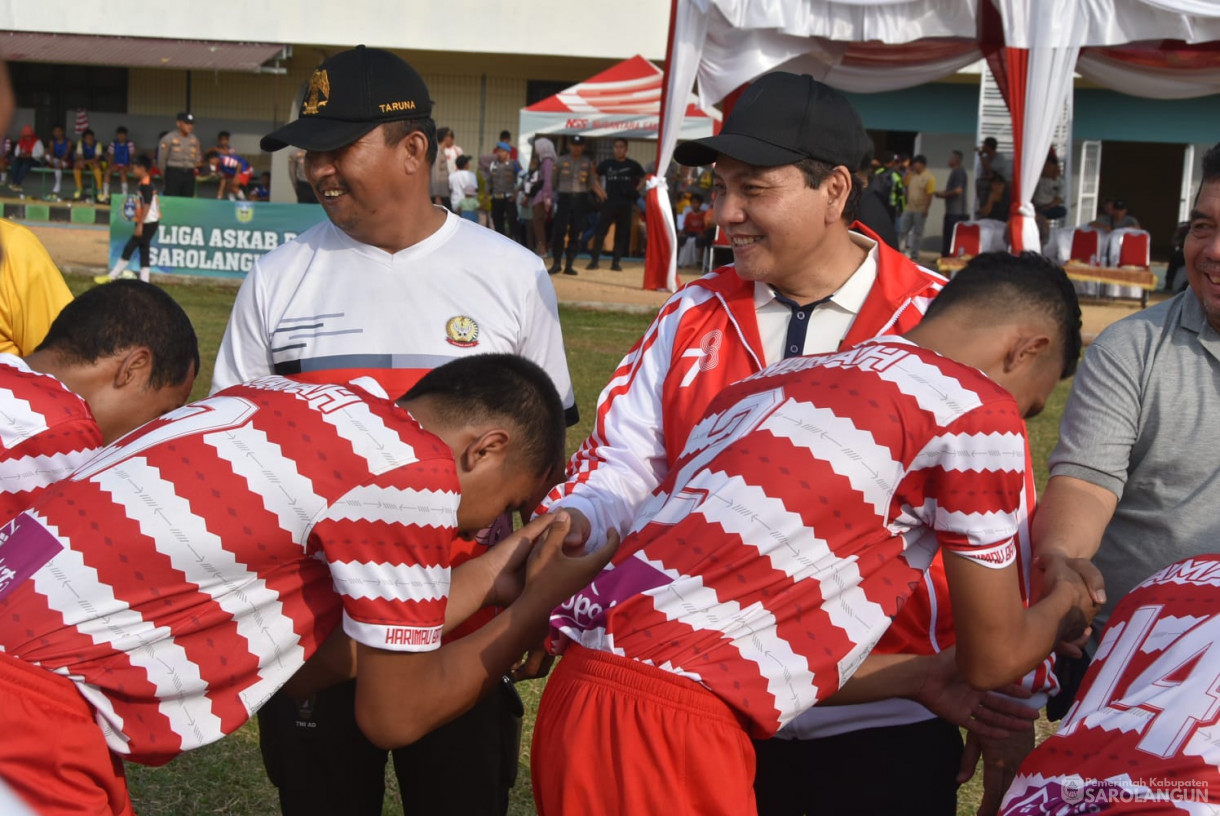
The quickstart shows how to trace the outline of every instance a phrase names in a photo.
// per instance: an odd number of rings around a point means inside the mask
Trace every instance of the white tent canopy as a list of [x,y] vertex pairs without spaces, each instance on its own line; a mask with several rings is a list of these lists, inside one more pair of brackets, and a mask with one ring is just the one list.
[[[1071,89],[1075,69],[1120,92],[1186,96],[1214,94],[1220,86],[1220,68],[1214,58],[1180,72],[1168,63],[1156,68],[1132,65],[1122,49],[1106,51],[1129,43],[1166,40],[1190,44],[1220,42],[1220,3],[1213,0],[772,0],[763,4],[746,0],[673,0],[672,40],[669,47],[666,98],[686,99],[698,81],[699,100],[712,105],[767,71],[779,69],[809,73],[835,87],[856,92],[876,92],[908,87],[946,76],[982,56],[1009,74],[1004,83],[1019,148],[1015,159],[1013,249],[1037,246],[1031,198],[1063,101]],[[671,214],[650,214],[649,226],[667,224],[668,244],[652,229],[645,288],[676,287]],[[680,134],[677,113],[665,107],[658,148],[658,167],[667,167]],[[663,192],[663,178],[649,183]],[[661,268],[668,253],[668,269]]]

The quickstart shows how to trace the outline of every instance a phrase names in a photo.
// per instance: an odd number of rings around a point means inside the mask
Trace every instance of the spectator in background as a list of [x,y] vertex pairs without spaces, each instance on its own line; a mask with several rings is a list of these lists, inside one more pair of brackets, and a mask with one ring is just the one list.
[[573,265],[575,257],[581,249],[581,236],[585,228],[590,204],[590,193],[596,194],[604,202],[606,195],[600,184],[591,158],[585,155],[586,144],[583,137],[578,134],[568,138],[569,152],[559,158],[554,167],[553,184],[558,192],[558,197],[552,235],[552,263],[548,273],[555,274],[560,271],[561,258],[566,258],[563,267],[563,274],[577,275]]
[[600,210],[591,252],[591,261],[586,268],[590,270],[597,269],[599,257],[610,225],[614,224],[615,232],[611,271],[621,271],[620,260],[627,252],[630,238],[632,210],[644,183],[645,174],[642,166],[634,160],[627,157],[628,141],[619,137],[613,143],[613,158],[602,161],[597,168],[597,174],[605,179],[605,197]]
[[716,225],[704,201],[702,194],[693,191],[690,195],[690,204],[682,215],[681,231],[678,237],[680,247],[693,240],[695,242],[696,258],[699,252],[711,244],[715,234]]
[[927,216],[935,191],[935,176],[927,170],[927,161],[924,155],[916,155],[912,160],[904,181],[906,201],[906,207],[900,217],[899,238],[906,241],[906,253],[914,260],[918,261],[920,248],[926,223]]
[[518,168],[519,166],[518,149],[512,144],[511,132],[507,130],[502,130],[499,135],[499,142],[505,143],[509,145],[509,156],[512,161],[518,163]]
[[491,216],[495,231],[518,241],[518,229],[516,196],[517,182],[520,166],[511,156],[511,145],[502,139],[496,146],[488,173],[491,204]]
[[942,245],[941,256],[950,255],[952,236],[956,224],[968,220],[967,174],[963,166],[963,153],[958,150],[952,150],[948,162],[950,173],[945,190],[934,192],[935,196],[945,201],[945,213],[943,222]]
[[231,133],[222,129],[217,136],[217,143],[213,149],[220,154],[228,154],[234,152],[231,146]]
[[450,174],[454,173],[458,168],[456,163],[458,157],[465,154],[465,150],[456,144],[456,133],[450,128],[442,128],[447,131],[445,137],[440,144],[440,151],[447,164],[447,168]]
[[982,219],[996,220],[1005,222],[1008,220],[1011,202],[1009,186],[1005,177],[993,171],[987,190],[987,196],[980,202],[978,217]]
[[165,196],[194,197],[196,172],[202,161],[203,155],[198,138],[194,134],[194,116],[188,112],[181,112],[176,117],[177,134],[168,132],[159,142],[157,158],[157,165],[164,178],[164,192]]
[[450,194],[450,208],[461,215],[465,219],[478,222],[478,213],[479,205],[477,193],[478,189],[478,179],[474,172],[469,169],[471,157],[463,154],[456,159],[456,171],[449,176]]
[[861,192],[856,220],[867,227],[884,243],[895,250],[899,248],[897,232],[894,224],[880,198],[875,195],[869,195],[868,191],[876,168],[872,166],[875,160],[871,158],[871,144],[868,157],[862,162],[862,167],[853,174]]
[[260,174],[258,183],[250,190],[249,199],[256,201],[270,201],[270,190],[271,174],[265,171]]
[[444,153],[448,146],[452,146],[454,141],[452,130],[447,127],[437,128],[438,156],[431,169],[430,182],[430,192],[433,203],[452,210],[450,183],[449,179],[451,172],[456,171],[456,162],[452,168]]
[[22,192],[24,180],[30,169],[36,164],[40,162],[44,154],[44,147],[41,141],[36,135],[32,126],[26,125],[22,127],[20,136],[13,150],[12,167],[12,179],[9,188],[17,192]]
[[891,221],[897,230],[897,220],[903,211],[905,203],[905,196],[901,172],[897,171],[902,159],[897,153],[888,153],[885,162],[874,171],[867,190],[879,199],[886,211]]
[[107,155],[109,159],[109,165],[105,173],[103,192],[104,198],[109,199],[111,176],[117,174],[120,178],[122,195],[126,196],[128,192],[128,175],[131,167],[135,149],[134,145],[128,138],[128,131],[126,127],[120,126],[115,130],[115,139],[107,146]]
[[537,255],[544,258],[547,252],[547,225],[554,199],[553,173],[557,156],[553,141],[544,137],[538,137],[534,139],[533,154],[538,163],[537,168],[528,175],[524,187],[532,209],[533,246]]
[[52,136],[46,155],[46,165],[53,170],[54,180],[52,192],[47,196],[48,200],[59,201],[64,170],[73,167],[73,143],[66,137],[64,125],[58,124],[53,127]]
[[73,197],[78,200],[83,196],[83,169],[89,169],[95,181],[94,195],[102,204],[108,199],[104,191],[102,175],[105,161],[105,151],[102,145],[97,142],[94,132],[90,127],[82,132],[80,141],[76,144],[74,164],[74,177],[76,185],[76,190]]
[[125,244],[119,260],[109,274],[95,277],[94,282],[98,284],[108,283],[121,277],[130,279],[136,276],[126,268],[138,248],[140,255],[140,265],[139,280],[150,283],[151,267],[151,242],[157,231],[160,219],[160,205],[159,198],[151,182],[150,171],[153,162],[146,154],[137,157],[133,166],[133,172],[137,180],[137,196],[136,211],[132,219],[134,224],[133,234]]
[[308,179],[305,168],[305,159],[306,151],[302,149],[295,149],[289,156],[288,160],[289,176],[292,181],[294,190],[298,203],[315,204],[319,203],[313,188]]
[[998,141],[992,137],[987,137],[976,151],[980,166],[980,171],[975,183],[976,187],[976,202],[981,214],[983,206],[988,200],[992,191],[992,181],[997,176],[1001,177],[1007,184],[1007,179],[1011,178],[1011,162],[1008,157],[998,151]]
[[1118,199],[1106,199],[1103,203],[1103,214],[1088,225],[1105,232],[1126,228],[1139,229],[1139,223],[1137,219],[1129,214],[1125,201]]
[[216,198],[221,200],[226,194],[230,200],[245,200],[244,188],[251,178],[252,168],[248,161],[235,153],[219,153],[215,148],[208,151],[206,159],[211,173],[218,177],[218,186]]
[[1032,199],[1041,241],[1045,245],[1049,232],[1049,222],[1067,217],[1067,210],[1064,204],[1064,182],[1055,153],[1052,149],[1045,162],[1035,189]]

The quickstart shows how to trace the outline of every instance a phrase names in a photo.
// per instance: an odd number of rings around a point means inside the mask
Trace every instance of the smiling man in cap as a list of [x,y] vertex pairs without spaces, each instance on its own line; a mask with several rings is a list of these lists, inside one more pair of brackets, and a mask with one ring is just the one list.
[[[774,71],[759,78],[744,91],[718,135],[681,144],[674,155],[682,165],[714,165],[714,215],[732,245],[735,263],[716,270],[675,293],[619,367],[597,404],[597,428],[569,463],[567,482],[553,490],[544,505],[567,510],[573,519],[572,538],[597,547],[611,530],[626,534],[639,507],[667,475],[707,406],[725,387],[787,357],[837,351],[880,335],[905,333],[916,325],[945,280],[895,251],[854,218],[861,192],[853,172],[872,144],[855,109],[841,93],[809,77]],[[836,794],[856,805],[871,796],[911,795],[904,805],[887,812],[907,812],[923,792],[952,808],[961,744],[956,727],[911,700],[889,700],[874,704],[817,709],[793,723],[776,739],[759,744],[759,812],[800,813],[804,793],[817,794],[825,812],[838,812]],[[943,569],[939,558],[878,649],[883,652],[913,651],[926,655],[939,651],[934,634],[952,640]],[[884,726],[877,739],[894,740],[893,762],[880,769],[878,755],[863,764],[856,755],[841,762],[894,782],[893,786],[829,780],[809,758],[811,750],[841,758],[856,728]],[[939,598],[933,603],[926,586],[936,586]],[[902,749],[909,743],[922,746],[912,753]]]
[[[305,149],[304,172],[329,218],[258,260],[241,287],[214,368],[213,391],[273,373],[313,383],[344,383],[361,376],[373,378],[391,399],[401,396],[426,372],[452,359],[489,352],[518,353],[544,368],[556,384],[572,423],[576,415],[553,289],[541,259],[506,237],[461,219],[430,201],[429,182],[438,147],[428,88],[418,73],[394,53],[361,46],[328,57],[313,73],[304,92],[298,118],[263,138],[261,147],[269,152],[290,146]],[[304,707],[280,694],[260,712],[264,757],[286,814],[381,814],[385,755],[360,734],[353,713],[354,688],[350,682],[319,694]],[[433,814],[498,814],[504,812],[516,762],[515,745],[507,735],[518,700],[509,684],[492,693],[465,716],[394,755],[402,791],[412,790],[412,809]],[[484,543],[455,543],[454,564],[484,550]]]

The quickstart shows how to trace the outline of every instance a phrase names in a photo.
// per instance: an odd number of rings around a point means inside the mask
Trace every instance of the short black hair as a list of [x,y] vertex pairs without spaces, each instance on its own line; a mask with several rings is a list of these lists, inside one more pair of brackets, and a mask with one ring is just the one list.
[[86,128],[81,134],[82,140],[86,136],[97,136],[91,128]]
[[927,157],[921,154],[913,156],[912,163],[921,163],[927,165]]
[[147,387],[154,389],[181,384],[190,375],[192,363],[198,374],[200,361],[197,337],[188,316],[172,297],[155,285],[136,280],[118,280],[88,290],[66,305],[52,324],[38,351],[54,351],[68,364],[89,364],[127,349],[143,346],[151,351],[153,360]]
[[[794,164],[803,173],[808,187],[815,190],[829,177],[837,165],[814,159],[804,158]],[[842,220],[850,224],[858,218],[859,205],[862,187],[854,172],[851,172],[851,184],[842,214]]]
[[122,134],[128,134],[128,129],[124,126],[118,126],[116,129],[116,135],[121,133]]
[[[1200,184],[1200,193],[1203,185],[1215,182],[1220,180],[1220,143],[1217,143],[1204,154],[1202,161],[1202,176]],[[1198,198],[1198,193],[1196,196],[1196,203]]]
[[988,252],[974,257],[943,289],[930,305],[924,319],[933,319],[947,310],[959,305],[980,307],[996,313],[1009,313],[1023,309],[1044,314],[1059,327],[1063,353],[1062,377],[1066,378],[1075,373],[1082,346],[1081,331],[1081,311],[1074,286],[1062,268],[1039,253],[1027,251],[1018,255],[1002,252]]
[[471,161],[471,156],[463,154],[457,157],[455,164],[458,169],[465,169]]
[[533,473],[544,475],[565,458],[565,413],[561,398],[548,374],[537,364],[517,355],[498,353],[474,355],[454,360],[428,372],[399,401],[407,401],[432,396],[437,397],[434,404],[443,422],[457,424],[505,419],[521,432],[520,445],[516,451]]
[[145,169],[151,169],[153,165],[151,157],[146,154],[139,154],[134,160],[134,164]]
[[998,147],[998,141],[993,137],[986,137],[983,142],[983,145],[987,147]]
[[621,142],[626,146],[629,147],[629,140],[623,137],[617,137],[613,140],[612,144],[617,144]]
[[439,127],[436,132],[438,141],[442,141],[446,138],[453,132],[451,128],[447,127]]
[[439,132],[433,119],[425,117],[390,121],[382,125],[384,139],[386,146],[391,147],[396,145],[412,133],[419,132],[423,134],[427,140],[426,162],[430,165],[434,163],[439,150]]
[[219,132],[217,137],[218,141],[223,138],[231,138],[231,133],[225,130],[219,131]]
[[955,149],[951,150],[951,154],[955,156],[959,159],[963,159],[965,154],[960,150]]
[[499,135],[499,140],[504,141],[509,141],[511,137],[511,132],[508,130],[502,130]]

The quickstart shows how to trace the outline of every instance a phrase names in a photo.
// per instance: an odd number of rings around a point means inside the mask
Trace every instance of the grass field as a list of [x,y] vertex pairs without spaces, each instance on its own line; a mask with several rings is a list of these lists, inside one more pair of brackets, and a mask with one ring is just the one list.
[[[276,791],[266,780],[259,755],[256,726],[252,723],[225,740],[182,756],[165,767],[156,768],[128,765],[128,774],[136,812],[144,816],[274,816],[279,813]],[[648,316],[560,308],[568,357],[582,422],[568,431],[569,450],[574,449],[590,432],[595,401],[618,361],[648,325]],[[205,397],[211,378],[211,369],[237,289],[203,284],[169,285],[165,287],[190,314],[201,342],[202,368],[191,398]],[[1042,415],[1028,423],[1039,490],[1045,486],[1047,457],[1056,440],[1058,423],[1069,386],[1063,382],[1056,390]],[[529,783],[529,748],[533,717],[545,680],[518,684],[527,708],[519,777],[510,808],[512,816],[535,814]],[[959,794],[959,814],[973,814],[982,791],[977,776]],[[383,815],[404,813],[390,773],[391,795],[387,795]],[[68,279],[75,293],[93,285],[84,278]]]

